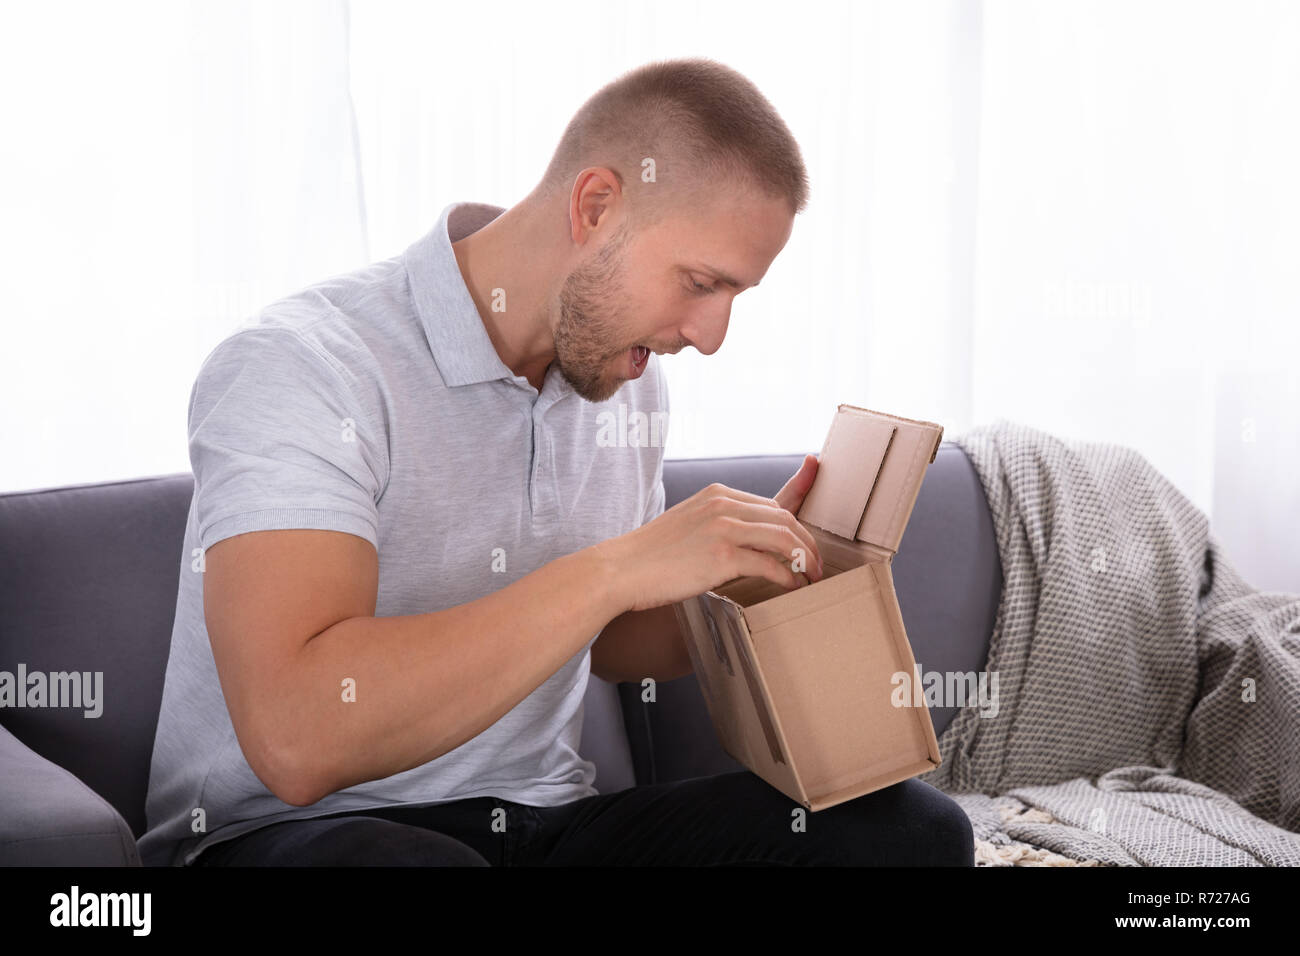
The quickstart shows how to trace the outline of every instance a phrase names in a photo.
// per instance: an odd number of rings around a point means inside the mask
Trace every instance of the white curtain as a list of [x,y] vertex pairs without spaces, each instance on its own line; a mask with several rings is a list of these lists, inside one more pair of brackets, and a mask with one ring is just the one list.
[[973,347],[973,420],[1014,416],[1060,434],[1135,446],[1211,516],[1212,526],[1247,579],[1260,588],[1300,591],[1300,482],[1300,395],[1295,367],[1300,354],[1300,289],[1294,274],[1300,259],[1300,7],[1287,3],[989,4],[983,14]]
[[190,386],[201,361],[220,339],[267,301],[363,261],[367,253],[348,85],[346,4],[339,2],[50,2],[0,7],[0,97],[4,127],[0,161],[0,305],[4,332],[0,404],[0,491],[116,479],[188,470],[186,418]]
[[534,185],[570,115],[597,87],[632,66],[664,56],[709,55],[749,75],[782,114],[802,146],[812,182],[811,204],[760,287],[736,299],[726,343],[713,357],[687,351],[666,362],[674,408],[667,452],[672,458],[817,450],[839,401],[943,422],[950,436],[1002,416],[1072,438],[1133,445],[1204,510],[1242,572],[1258,587],[1300,591],[1298,381],[1300,224],[1300,7],[1286,2],[689,2],[619,3],[223,2],[6,6],[0,38],[0,80],[7,127],[0,159],[4,321],[0,489],[26,488],[185,470],[185,409],[194,371],[215,343],[267,301],[328,275],[396,254],[429,229],[444,204],[462,199],[513,205]]

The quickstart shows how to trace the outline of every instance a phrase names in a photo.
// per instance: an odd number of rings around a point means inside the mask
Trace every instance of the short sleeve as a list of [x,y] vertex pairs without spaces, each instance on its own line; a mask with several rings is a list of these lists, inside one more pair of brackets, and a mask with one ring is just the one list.
[[378,548],[378,500],[387,466],[378,450],[388,446],[371,428],[368,416],[329,359],[290,328],[253,328],[239,331],[216,347],[203,364],[192,389],[189,416],[189,453],[195,481],[195,507],[199,545],[205,550],[224,538],[252,531],[284,529],[319,529],[343,531],[365,538]]

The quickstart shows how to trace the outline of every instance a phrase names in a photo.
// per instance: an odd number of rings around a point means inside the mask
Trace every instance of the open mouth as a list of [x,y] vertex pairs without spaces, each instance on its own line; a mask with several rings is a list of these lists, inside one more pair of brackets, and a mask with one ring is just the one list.
[[644,370],[648,361],[650,351],[647,347],[641,346],[635,346],[628,351],[630,371],[630,377],[634,379],[639,377]]

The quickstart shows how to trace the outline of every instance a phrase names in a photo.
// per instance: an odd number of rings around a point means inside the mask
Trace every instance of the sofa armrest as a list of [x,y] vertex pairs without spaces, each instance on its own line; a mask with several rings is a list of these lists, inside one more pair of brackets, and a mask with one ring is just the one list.
[[131,828],[113,806],[68,771],[37,754],[0,725],[0,866],[140,866],[140,860]]

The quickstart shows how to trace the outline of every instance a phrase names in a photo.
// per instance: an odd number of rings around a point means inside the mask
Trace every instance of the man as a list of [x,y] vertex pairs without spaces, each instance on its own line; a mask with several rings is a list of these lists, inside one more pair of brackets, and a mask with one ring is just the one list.
[[539,186],[513,209],[455,202],[405,254],[313,286],[265,308],[258,323],[231,335],[205,360],[190,401],[190,447],[196,485],[148,796],[149,831],[139,842],[145,863],[219,865],[688,863],[972,863],[971,825],[953,800],[913,780],[815,814],[804,833],[791,827],[793,802],[750,772],[597,794],[593,766],[577,753],[588,673],[612,680],[675,679],[692,668],[671,605],[744,574],[799,587],[788,561],[802,547],[814,582],[822,575],[815,541],[793,516],[816,473],[812,455],[773,500],[714,484],[664,513],[662,444],[599,441],[603,421],[653,421],[670,407],[657,356],[691,346],[708,355],[722,346],[734,297],[760,282],[806,202],[806,175],[796,142],[769,104],[745,78],[708,59],[652,63],[605,86],[573,117]]

